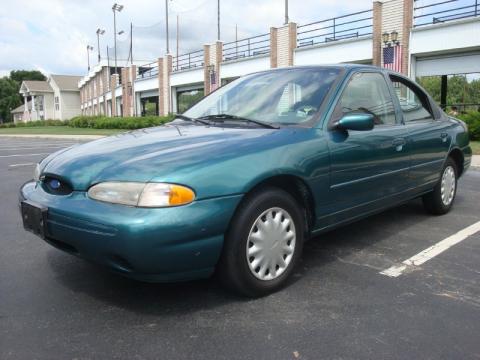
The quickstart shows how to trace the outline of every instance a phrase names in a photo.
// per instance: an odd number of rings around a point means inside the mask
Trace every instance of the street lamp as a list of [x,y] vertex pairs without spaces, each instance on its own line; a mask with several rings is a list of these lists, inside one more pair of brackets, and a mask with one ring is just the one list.
[[97,36],[97,40],[98,56],[98,62],[102,61],[101,60],[100,47],[100,40],[99,42],[100,35],[104,35],[106,30],[98,28],[96,32]]
[[118,32],[118,34],[119,36],[123,34],[125,32],[122,30]]
[[92,51],[94,49],[93,46],[87,45],[87,59],[88,67],[88,71],[90,71],[90,62],[89,57],[90,51]]
[[385,32],[382,34],[382,40],[385,46],[392,46],[392,44],[397,45],[399,44],[398,36],[398,32],[394,30],[391,33]]
[[114,44],[115,64],[115,73],[118,74],[117,61],[117,48],[116,39],[117,35],[116,26],[116,11],[121,12],[124,7],[125,6],[115,3],[112,7],[113,14],[114,18]]

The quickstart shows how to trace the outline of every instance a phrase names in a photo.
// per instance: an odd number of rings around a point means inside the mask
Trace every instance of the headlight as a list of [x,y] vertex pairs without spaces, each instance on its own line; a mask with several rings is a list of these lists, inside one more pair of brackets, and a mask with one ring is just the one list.
[[195,199],[195,195],[192,189],[181,185],[162,183],[147,183],[125,182],[105,182],[92,186],[88,191],[88,196],[93,199],[105,202],[140,207],[165,207],[183,205],[190,203]]
[[34,181],[39,181],[40,179],[40,174],[41,172],[40,165],[41,164],[37,163],[35,168],[33,177]]

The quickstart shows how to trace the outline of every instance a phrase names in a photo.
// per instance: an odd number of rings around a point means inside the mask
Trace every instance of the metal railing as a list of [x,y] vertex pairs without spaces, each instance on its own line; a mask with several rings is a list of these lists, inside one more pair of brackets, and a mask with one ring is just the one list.
[[246,58],[259,55],[268,54],[270,53],[270,33],[265,33],[267,34],[263,34],[226,43],[223,46],[223,61],[227,61],[234,60],[242,58]]
[[190,69],[194,68],[203,67],[204,63],[204,49],[192,52],[176,56],[173,57],[172,65],[173,69],[172,71],[178,71]]
[[158,66],[158,62],[153,62],[148,64],[142,65],[138,67],[138,72],[139,78],[144,79],[150,78],[153,77],[158,76],[159,69]]
[[420,0],[415,0],[414,13],[414,26],[416,27],[431,24],[441,23],[466,18],[480,16],[480,0],[446,0],[442,1],[434,0],[422,0],[420,5]]
[[373,19],[373,10],[366,10],[364,11],[358,12],[337,17],[298,26],[297,35],[297,46],[300,47],[311,46],[317,44],[346,39],[372,35]]

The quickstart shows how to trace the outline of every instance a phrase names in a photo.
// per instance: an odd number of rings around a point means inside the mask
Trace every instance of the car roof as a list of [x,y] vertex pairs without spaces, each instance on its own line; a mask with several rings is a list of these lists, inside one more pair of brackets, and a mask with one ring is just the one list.
[[349,71],[347,72],[358,70],[373,70],[381,72],[386,72],[386,73],[398,75],[403,77],[403,75],[399,73],[381,67],[365,64],[343,63],[339,64],[333,64],[311,65],[291,66],[264,70],[252,73],[250,74],[256,74],[281,71],[290,71],[298,69],[319,69],[317,70],[330,68],[343,69]]

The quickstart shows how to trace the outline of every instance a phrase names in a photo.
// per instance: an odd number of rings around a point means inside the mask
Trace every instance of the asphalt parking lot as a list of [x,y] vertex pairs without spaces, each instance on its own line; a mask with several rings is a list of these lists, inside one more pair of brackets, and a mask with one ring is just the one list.
[[452,212],[442,217],[427,216],[418,200],[323,235],[306,244],[302,262],[288,287],[277,293],[258,300],[241,299],[224,291],[215,279],[178,284],[147,284],[126,279],[57,250],[23,229],[17,206],[17,192],[21,184],[32,177],[34,164],[49,153],[76,142],[71,140],[0,138],[0,359],[334,359],[480,359],[480,232],[475,233],[419,266],[410,267],[396,278],[381,273],[480,220],[480,171],[471,170],[460,180],[456,203]]

